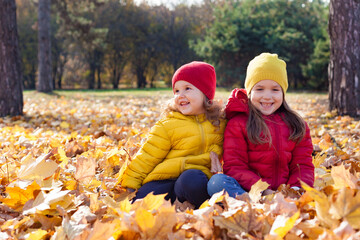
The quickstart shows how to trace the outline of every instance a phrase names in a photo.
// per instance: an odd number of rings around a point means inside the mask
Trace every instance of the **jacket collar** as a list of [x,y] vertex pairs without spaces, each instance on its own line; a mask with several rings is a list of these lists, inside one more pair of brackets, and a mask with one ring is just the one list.
[[178,112],[170,112],[168,115],[168,117],[172,118],[181,119],[191,119],[195,121],[202,122],[206,120],[206,116],[205,114],[193,115],[183,115],[182,113]]
[[245,89],[243,89],[235,88],[231,93],[225,108],[226,118],[230,119],[239,113],[244,113],[248,115],[249,111],[248,102],[248,97]]

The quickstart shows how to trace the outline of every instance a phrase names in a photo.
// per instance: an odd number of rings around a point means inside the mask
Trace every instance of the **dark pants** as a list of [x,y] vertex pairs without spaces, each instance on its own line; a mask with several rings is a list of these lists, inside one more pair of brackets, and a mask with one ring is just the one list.
[[191,169],[185,171],[176,179],[172,179],[155,181],[149,182],[143,185],[138,191],[136,195],[134,200],[143,198],[152,191],[154,195],[163,194],[168,193],[164,198],[168,200],[170,199],[172,203],[177,199],[181,202],[187,201],[199,208],[202,203],[210,197],[207,192],[207,187],[208,179],[206,175],[200,170]]

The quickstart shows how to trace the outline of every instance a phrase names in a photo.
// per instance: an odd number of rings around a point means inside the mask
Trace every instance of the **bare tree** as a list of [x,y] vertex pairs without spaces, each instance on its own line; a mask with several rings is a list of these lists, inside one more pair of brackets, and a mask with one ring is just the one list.
[[360,116],[360,0],[331,0],[330,3],[329,26],[329,32],[331,44],[331,50],[329,68],[329,94],[330,110],[337,110],[340,115]]
[[14,116],[23,114],[23,107],[22,78],[20,60],[16,15],[16,5],[15,0],[1,0],[0,3],[0,117],[9,115]]
[[50,22],[51,18],[50,13],[51,0],[39,0],[38,5],[38,60],[39,64],[38,75],[38,79],[37,90],[40,92],[52,92],[53,88],[52,74],[51,51],[51,43],[50,26]]

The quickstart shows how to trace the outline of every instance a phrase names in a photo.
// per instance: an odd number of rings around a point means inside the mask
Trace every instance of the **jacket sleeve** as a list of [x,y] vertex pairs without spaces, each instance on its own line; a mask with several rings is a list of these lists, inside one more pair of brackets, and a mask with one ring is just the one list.
[[141,148],[135,157],[126,169],[122,178],[121,183],[122,187],[137,189],[141,187],[142,183],[145,178],[158,164],[162,162],[168,153],[171,147],[171,142],[169,137],[165,128],[161,123],[162,122],[157,122],[152,128],[148,136],[147,140]]
[[234,178],[246,191],[250,190],[252,185],[257,182],[261,177],[255,173],[249,168],[248,149],[248,145],[244,126],[242,126],[238,118],[234,116],[228,123],[225,130],[224,137],[224,153],[223,157],[224,165],[223,164],[224,173],[229,176]]
[[291,186],[296,186],[301,187],[300,180],[304,182],[313,188],[314,180],[314,166],[312,162],[312,155],[313,147],[309,129],[306,124],[306,134],[300,143],[297,144],[292,153],[292,159],[290,163],[289,168],[290,172],[289,177],[287,184]]

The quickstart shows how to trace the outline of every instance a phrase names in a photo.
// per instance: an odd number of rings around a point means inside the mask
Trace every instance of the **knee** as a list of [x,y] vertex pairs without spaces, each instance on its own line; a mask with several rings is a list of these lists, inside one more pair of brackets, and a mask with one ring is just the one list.
[[211,196],[216,193],[221,191],[225,189],[226,182],[225,177],[226,179],[226,175],[222,174],[216,174],[212,176],[208,182],[207,186],[208,194]]
[[202,186],[207,184],[208,180],[207,176],[200,170],[195,169],[191,169],[183,172],[180,176],[178,182],[178,184],[182,185],[183,188],[192,189],[197,189],[197,188]]

